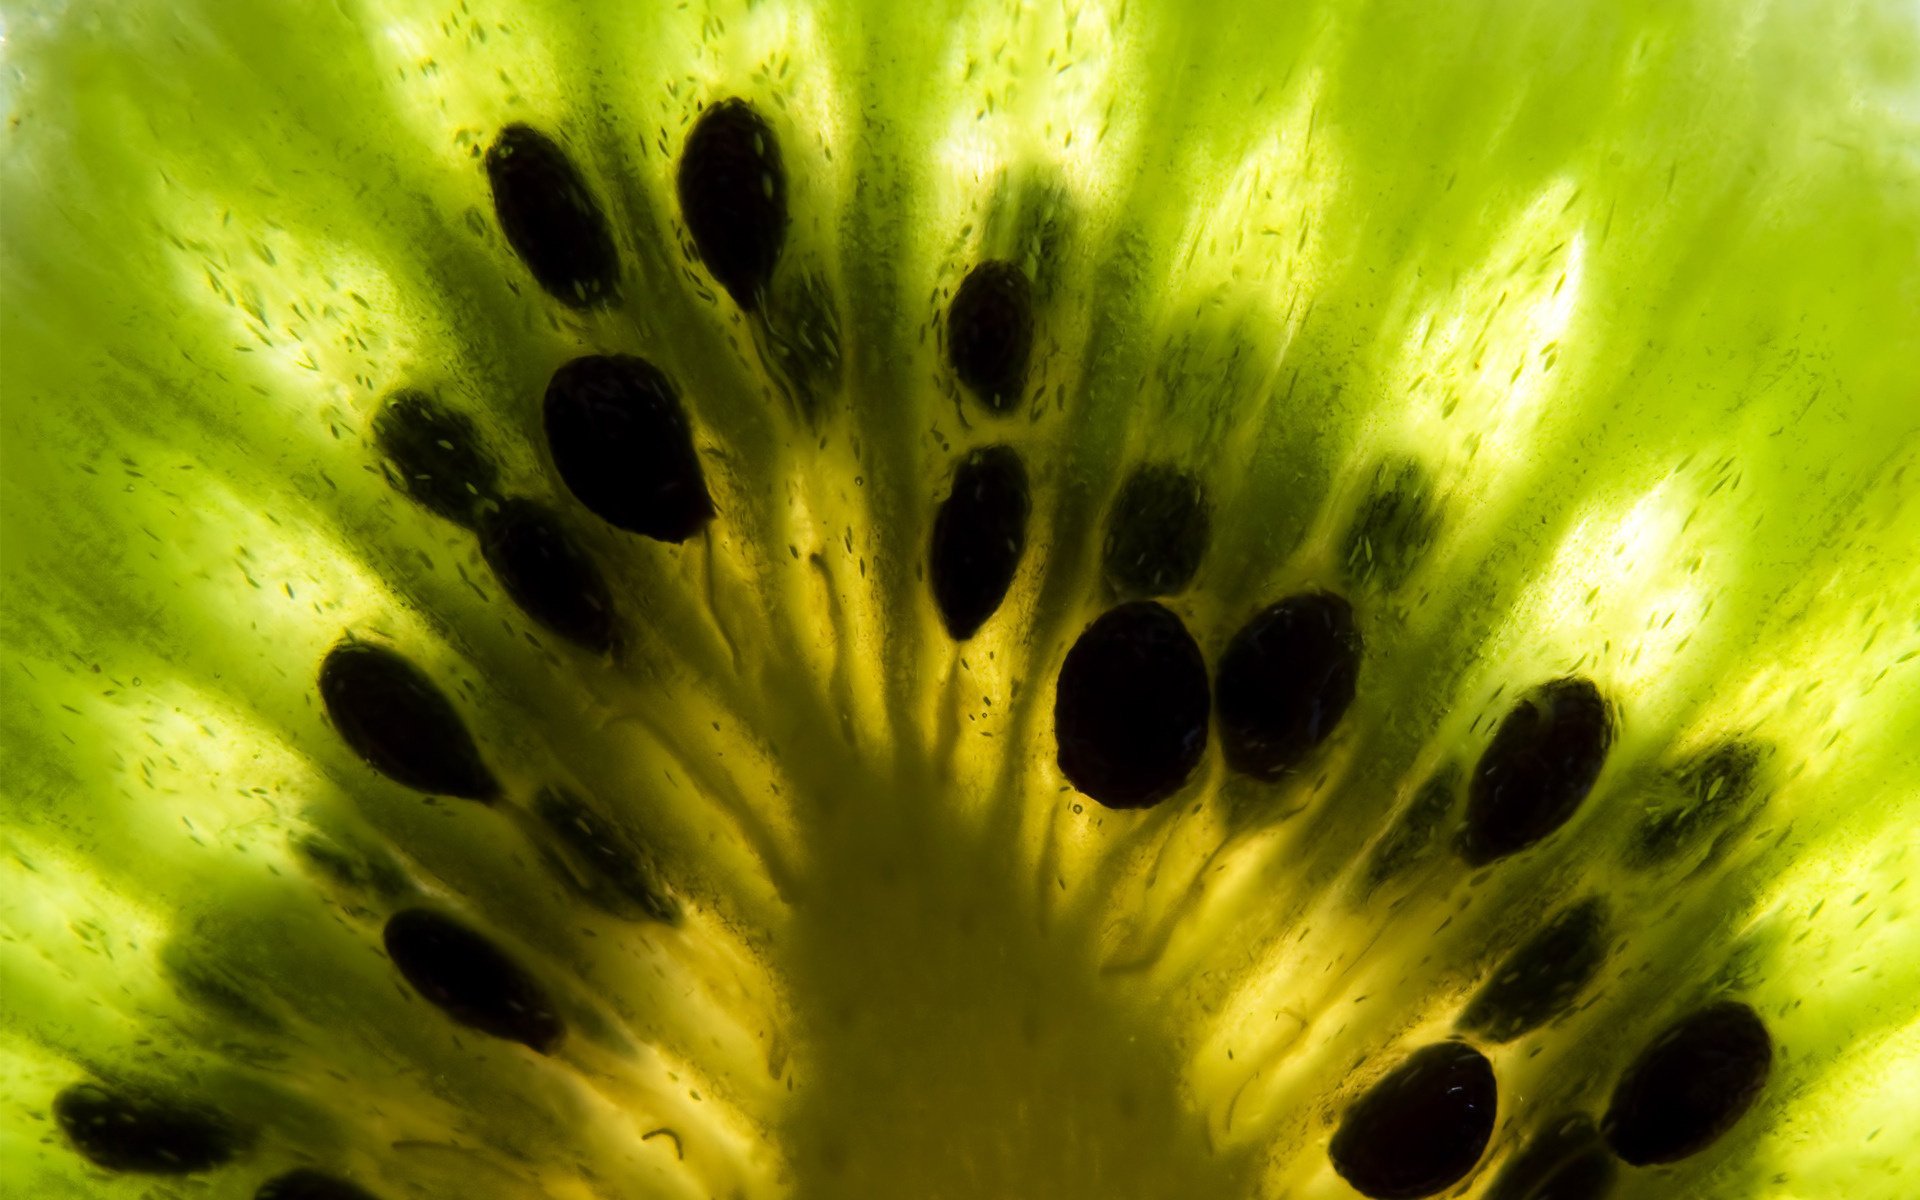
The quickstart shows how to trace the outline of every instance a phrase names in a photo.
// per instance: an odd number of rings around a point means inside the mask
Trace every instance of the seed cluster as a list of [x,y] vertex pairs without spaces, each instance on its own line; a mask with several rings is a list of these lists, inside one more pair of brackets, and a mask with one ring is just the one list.
[[[1070,786],[1111,810],[1150,808],[1187,787],[1217,731],[1224,766],[1255,784],[1274,784],[1311,767],[1364,687],[1364,623],[1347,597],[1318,589],[1278,597],[1246,617],[1211,664],[1184,619],[1166,604],[1200,577],[1211,536],[1212,507],[1201,477],[1176,463],[1138,464],[1110,499],[1099,559],[1109,605],[1072,642],[1053,682],[1057,765]],[[1567,906],[1506,956],[1460,1014],[1458,1035],[1403,1055],[1342,1114],[1327,1151],[1333,1168],[1360,1193],[1381,1199],[1438,1195],[1474,1172],[1496,1127],[1500,1089],[1493,1064],[1475,1044],[1507,1044],[1569,1011],[1609,958],[1612,937],[1606,900],[1591,896]],[[618,652],[623,624],[616,599],[573,513],[537,497],[504,494],[498,469],[473,421],[421,390],[392,395],[372,426],[392,486],[428,511],[470,531],[506,595],[535,625],[596,656]],[[1693,1010],[1654,1039],[1620,1078],[1601,1122],[1574,1113],[1540,1129],[1491,1184],[1494,1197],[1601,1197],[1627,1165],[1672,1163],[1723,1136],[1753,1103],[1771,1069],[1772,1039],[1752,1008],[1723,999]],[[701,535],[718,514],[677,384],[639,356],[586,354],[553,372],[542,402],[544,445],[560,490],[610,530],[676,545]],[[1395,875],[1441,833],[1464,783],[1466,801],[1453,849],[1469,867],[1488,867],[1537,845],[1566,824],[1594,787],[1614,742],[1617,714],[1593,681],[1575,675],[1543,682],[1513,702],[1470,773],[1442,770],[1420,791],[1367,867],[1373,887]],[[510,799],[447,692],[399,650],[347,634],[318,666],[317,693],[340,739],[380,777],[421,793],[500,805]],[[786,176],[773,126],[744,100],[712,104],[687,134],[676,178],[681,212],[697,257],[744,314],[764,309],[789,228]],[[555,138],[523,124],[503,129],[484,158],[499,227],[531,277],[555,302],[578,310],[617,303],[622,276],[612,228],[585,176]],[[547,1056],[560,1051],[569,1030],[564,1005],[517,953],[440,908],[411,903],[386,917],[382,944],[400,981],[458,1025]],[[1034,487],[1018,450],[1000,441],[961,454],[933,519],[925,579],[949,636],[962,643],[986,627],[1010,595],[1027,551]],[[242,1122],[165,1091],[126,1081],[72,1084],[54,1100],[55,1122],[77,1152],[107,1171],[152,1174],[200,1173],[236,1159],[250,1142]],[[523,833],[584,901],[627,920],[674,923],[682,914],[640,843],[581,796],[553,784],[533,789]],[[946,308],[947,364],[989,418],[1007,418],[1024,402],[1040,316],[1031,282],[1018,264],[989,259],[969,269]],[[1412,464],[1382,470],[1345,540],[1345,580],[1356,594],[1404,579],[1439,526],[1430,481]],[[1760,751],[1730,742],[1680,772],[1681,804],[1650,814],[1634,839],[1638,864],[1661,862],[1733,825],[1750,807]],[[373,1200],[347,1178],[305,1167],[260,1183],[255,1200]]]

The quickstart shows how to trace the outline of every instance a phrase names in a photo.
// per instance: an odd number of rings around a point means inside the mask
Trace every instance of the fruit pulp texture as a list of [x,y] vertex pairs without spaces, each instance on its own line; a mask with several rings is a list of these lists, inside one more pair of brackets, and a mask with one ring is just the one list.
[[[77,6],[9,21],[9,241],[4,251],[7,838],[0,1153],[41,1194],[141,1194],[151,1175],[103,1172],[48,1124],[54,1096],[88,1081],[186,1096],[247,1126],[210,1179],[223,1196],[314,1163],[393,1195],[458,1185],[466,1195],[1347,1195],[1328,1145],[1363,1096],[1419,1046],[1447,1040],[1517,946],[1592,895],[1613,913],[1607,962],[1548,1023],[1488,1052],[1504,1103],[1473,1187],[1571,1111],[1600,1122],[1635,1057],[1701,1004],[1731,994],[1758,1010],[1779,1052],[1753,1110],[1710,1148],[1664,1173],[1622,1169],[1619,1195],[1897,1195],[1920,1130],[1900,1098],[1919,1051],[1920,941],[1905,892],[1916,762],[1916,253],[1909,25],[1873,5],[1820,21],[1790,7],[1616,5],[1523,14],[1332,4],[1223,18],[1140,1],[1017,10],[769,3],[636,13],[621,5]],[[1128,591],[1159,590],[1208,665],[1264,606],[1321,591],[1351,602],[1363,647],[1352,706],[1278,781],[1231,770],[1215,729],[1178,787],[1145,809],[1108,809],[1061,774],[1055,682],[1079,634]],[[713,512],[632,532],[568,482],[541,404],[558,369],[586,355],[644,356],[678,388]],[[411,388],[465,416],[498,464],[472,491],[537,503],[608,582],[608,624],[508,582],[526,557],[455,493],[435,512],[383,470],[375,414]],[[499,794],[432,800],[372,768],[324,711],[319,665],[344,636],[398,649],[452,699]],[[1560,679],[1586,679],[1608,707],[1605,761],[1572,808],[1509,842],[1473,835],[1483,753],[1526,694]],[[1026,550],[991,618],[956,642],[923,576],[936,512],[961,453],[1009,444],[1032,477]],[[713,271],[682,212],[678,167],[698,115],[738,97],[778,141],[788,226],[773,266],[754,240]],[[380,934],[416,908],[456,914],[536,978],[566,1036],[493,1037],[412,987]],[[604,214],[614,261],[528,255],[493,201],[487,151],[517,125],[552,139]],[[1035,333],[1018,404],[974,394],[947,350],[949,304],[980,261],[1013,263],[1030,283]],[[1198,565],[1127,576],[1102,564],[1117,496],[1143,464],[1190,474],[1210,512]],[[635,852],[625,908],[538,815],[551,788],[582,797]],[[1698,765],[1732,746],[1761,763],[1738,805]]]

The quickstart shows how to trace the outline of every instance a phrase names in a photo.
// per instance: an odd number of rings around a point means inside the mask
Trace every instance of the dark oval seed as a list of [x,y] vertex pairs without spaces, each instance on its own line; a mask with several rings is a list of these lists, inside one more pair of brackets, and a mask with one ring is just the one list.
[[470,418],[448,409],[424,393],[408,389],[394,394],[383,406],[374,421],[375,442],[384,459],[389,481],[421,506],[442,517],[471,527],[477,506],[496,497],[497,468],[483,446]]
[[229,1162],[242,1149],[245,1139],[226,1118],[203,1108],[171,1099],[122,1091],[91,1083],[77,1083],[64,1088],[53,1100],[53,1116],[58,1127],[79,1154],[93,1164],[110,1171],[146,1174],[180,1175],[205,1171]]
[[789,220],[784,169],[776,139],[769,124],[746,101],[732,97],[709,107],[697,120],[686,141],[676,177],[681,213],[703,263],[743,310],[756,310],[781,254]]
[[1147,808],[1182,787],[1205,749],[1210,709],[1206,667],[1198,646],[1177,615],[1155,602],[1139,601],[1113,608],[1087,626],[1067,655],[1058,678],[1054,713],[1059,766],[1074,787],[1110,808]]
[[714,513],[688,419],[676,390],[664,373],[642,358],[622,355],[577,357],[554,372],[544,398],[544,423],[550,451],[562,480],[583,505],[613,526],[666,542],[680,543],[698,531]]
[[1504,1043],[1524,1035],[1566,1011],[1598,973],[1608,954],[1607,905],[1602,898],[1592,897],[1560,912],[1543,928],[1507,955],[1470,1003],[1461,1020],[1462,1027],[1496,1043]]
[[1670,780],[1676,802],[1649,810],[1635,827],[1627,856],[1631,865],[1644,868],[1669,862],[1732,825],[1748,808],[1759,778],[1761,749],[1748,742],[1735,740],[1718,744],[1688,764]]
[[512,600],[538,624],[587,650],[605,654],[615,643],[616,623],[612,596],[596,562],[575,540],[558,515],[537,501],[513,497],[497,505],[482,518],[479,529],[481,553]]
[[485,163],[497,217],[508,242],[543,289],[560,302],[578,310],[605,304],[617,299],[620,271],[609,224],[581,173],[552,138],[530,127],[517,124],[504,128],[486,154]]
[[1559,1122],[1533,1137],[1503,1168],[1483,1200],[1601,1200],[1612,1191],[1619,1169],[1589,1117],[1577,1114]]
[[1570,676],[1544,684],[1517,703],[1505,717],[1477,766],[1470,786],[1466,822],[1458,850],[1470,865],[1485,865],[1533,845],[1566,823],[1589,793],[1605,762],[1613,736],[1612,718],[1605,700],[1591,681]]
[[1619,1159],[1636,1166],[1675,1162],[1701,1151],[1729,1131],[1752,1106],[1769,1076],[1773,1054],[1771,1036],[1753,1008],[1736,1001],[1721,1001],[1697,1011],[1664,1030],[1635,1061],[1617,1085],[1603,1123],[1603,1134]]
[[1204,556],[1210,536],[1210,511],[1202,483],[1192,474],[1170,465],[1152,464],[1137,467],[1124,482],[1107,517],[1103,551],[1103,573],[1116,592],[1126,596],[1158,596],[1179,593],[1192,580]]
[[1477,1049],[1460,1042],[1441,1042],[1419,1049],[1372,1087],[1346,1112],[1329,1148],[1333,1168],[1355,1189],[1376,1200],[1409,1200],[1435,1194],[1464,1179],[1478,1161],[1493,1131],[1497,1106],[1497,1084],[1491,1064]]
[[1017,406],[1025,388],[1034,337],[1035,316],[1030,283],[1020,268],[1010,262],[991,260],[975,265],[956,291],[948,310],[948,352],[957,377],[992,411],[1005,414]]
[[969,639],[999,608],[1011,584],[1024,551],[1030,508],[1029,478],[1020,457],[1011,447],[1000,445],[973,450],[956,467],[951,493],[939,508],[934,521],[930,559],[930,582],[933,595],[950,635],[957,640]]
[[1297,765],[1334,730],[1355,697],[1362,645],[1350,605],[1343,598],[1325,593],[1308,593],[1286,598],[1262,610],[1235,635],[1220,658],[1216,688],[1216,701],[1226,762],[1236,771],[1267,781],[1277,781]]
[[367,763],[390,780],[418,791],[491,802],[499,793],[499,785],[483,762],[466,725],[447,697],[420,668],[394,650],[368,643],[345,641],[332,648],[319,671],[319,691],[331,719],[344,740]]
[[622,830],[601,816],[578,797],[560,788],[545,788],[536,799],[534,812],[562,845],[570,862],[578,864],[589,878],[574,881],[595,905],[624,918],[646,918],[668,923],[678,922],[681,908],[656,880],[643,855]]
[[415,990],[457,1022],[503,1040],[517,1042],[544,1054],[551,1053],[563,1039],[564,1026],[550,999],[531,975],[485,936],[432,910],[415,908],[396,913],[387,923],[383,938],[389,956]]
[[254,1194],[254,1200],[378,1200],[373,1193],[349,1181],[316,1170],[303,1168],[282,1174],[261,1184]]

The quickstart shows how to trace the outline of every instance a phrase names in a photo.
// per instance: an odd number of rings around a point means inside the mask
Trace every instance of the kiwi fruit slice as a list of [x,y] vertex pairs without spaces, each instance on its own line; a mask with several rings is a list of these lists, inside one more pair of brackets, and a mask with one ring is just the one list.
[[1694,3],[1192,5],[1136,0],[1027,5],[731,0],[684,4],[71,2],[5,15],[0,668],[0,1172],[7,1195],[242,1200],[989,1197],[1906,1197],[1920,1150],[1920,930],[1909,880],[1920,779],[1920,44],[1901,5]]

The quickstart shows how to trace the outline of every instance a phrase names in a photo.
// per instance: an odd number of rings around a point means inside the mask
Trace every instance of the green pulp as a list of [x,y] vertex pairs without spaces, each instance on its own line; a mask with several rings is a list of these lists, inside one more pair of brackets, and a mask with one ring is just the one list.
[[[1912,17],[1876,3],[998,3],[122,2],[12,7],[0,49],[0,189],[0,1190],[11,1196],[247,1196],[272,1173],[313,1163],[393,1198],[1350,1197],[1325,1155],[1338,1114],[1407,1046],[1443,1037],[1503,954],[1563,903],[1600,893],[1621,919],[1611,964],[1576,1011],[1491,1054],[1503,1089],[1499,1128],[1468,1189],[1481,1189],[1531,1132],[1568,1111],[1597,1112],[1638,1046],[1701,997],[1736,992],[1765,1017],[1779,1052],[1766,1093],[1728,1137],[1675,1168],[1623,1171],[1618,1197],[1904,1197],[1920,1154],[1920,926],[1908,881],[1920,780],[1920,49]],[[1128,467],[1152,457],[1195,470],[1214,499],[1213,545],[1178,610],[1210,659],[1259,605],[1307,586],[1348,591],[1367,639],[1358,700],[1309,770],[1274,786],[1232,777],[1213,747],[1185,791],[1150,812],[1112,813],[1070,790],[1053,761],[1051,684],[1071,640],[1100,609],[1100,518]],[[500,456],[503,488],[567,505],[543,457],[538,400],[555,366],[581,352],[646,354],[681,383],[720,517],[683,547],[632,539],[571,508],[635,635],[604,661],[541,634],[500,594],[470,536],[394,492],[369,445],[381,399],[417,386],[473,417]],[[1468,766],[1519,691],[1576,670],[1594,678],[1621,716],[1609,767],[1571,824],[1524,856],[1472,873],[1437,838],[1385,885],[1366,885],[1367,864],[1434,773]],[[508,794],[499,806],[428,800],[377,777],[340,742],[314,695],[318,662],[346,632],[399,646],[453,696]],[[779,132],[794,220],[764,316],[746,317],[702,271],[674,208],[673,164],[700,107],[740,95]],[[609,212],[625,271],[619,306],[580,314],[546,298],[496,228],[480,155],[515,120],[555,133]],[[382,919],[420,902],[462,914],[527,961],[560,999],[570,1036],[551,1058],[460,1029],[405,988],[379,947]],[[989,439],[1016,445],[1034,474],[1034,528],[1010,597],[978,637],[956,647],[926,595],[927,533],[953,459]],[[87,1077],[180,1089],[248,1125],[244,1156],[187,1181],[103,1173],[72,1152],[48,1117],[53,1095]],[[686,915],[671,927],[591,912],[528,844],[521,815],[541,785],[562,781],[617,813],[650,848]],[[939,351],[945,299],[981,257],[1022,263],[1041,303],[1032,404],[1000,423],[966,400]],[[1671,766],[1731,735],[1768,745],[1766,804],[1721,852],[1642,870],[1627,849]],[[1372,488],[1414,463],[1432,494],[1412,547],[1351,532]]]

